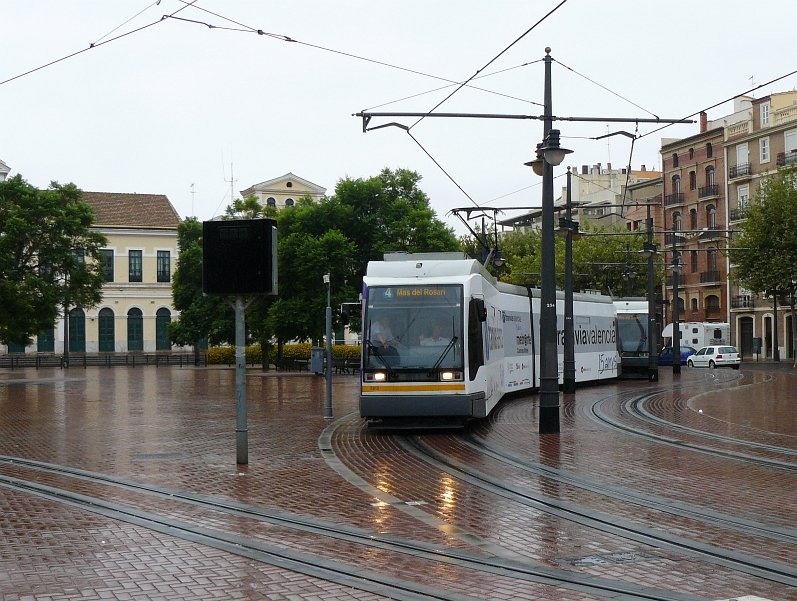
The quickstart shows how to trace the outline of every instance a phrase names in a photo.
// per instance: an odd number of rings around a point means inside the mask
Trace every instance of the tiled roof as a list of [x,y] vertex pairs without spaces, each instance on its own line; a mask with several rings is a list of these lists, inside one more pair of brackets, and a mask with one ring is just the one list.
[[84,192],[81,197],[95,210],[95,227],[128,227],[161,228],[174,229],[180,222],[180,216],[166,196],[161,194],[110,193],[100,192]]

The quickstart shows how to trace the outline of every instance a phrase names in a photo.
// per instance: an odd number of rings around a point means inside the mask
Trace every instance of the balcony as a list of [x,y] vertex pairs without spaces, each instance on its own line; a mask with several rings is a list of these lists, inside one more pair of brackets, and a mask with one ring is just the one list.
[[720,317],[722,311],[720,306],[709,305],[705,307],[705,314],[706,318],[715,318]]
[[774,112],[774,123],[776,126],[781,125],[797,120],[797,105],[792,104],[786,107],[779,109]]
[[665,206],[669,206],[673,205],[682,204],[684,203],[684,192],[672,193],[674,194],[665,195],[664,202]]
[[702,199],[706,198],[719,196],[719,184],[714,184],[698,188],[698,198]]
[[736,165],[729,168],[729,177],[730,179],[742,177],[748,177],[752,175],[752,167],[749,162]]
[[730,221],[739,221],[744,220],[747,211],[747,207],[742,207],[738,208],[730,209]]
[[731,309],[751,309],[755,307],[755,300],[752,296],[748,295],[739,295],[741,296],[731,297]]
[[720,224],[716,224],[709,227],[702,232],[700,236],[701,240],[712,240],[723,236],[725,231],[724,227]]
[[700,272],[700,284],[709,284],[720,283],[720,272],[717,270],[710,271]]
[[776,160],[777,167],[780,167],[788,165],[797,164],[797,150],[793,150],[789,152],[784,152],[778,153]]
[[727,135],[727,139],[736,138],[734,137],[744,136],[750,133],[751,125],[750,121],[744,121],[730,125],[726,129]]

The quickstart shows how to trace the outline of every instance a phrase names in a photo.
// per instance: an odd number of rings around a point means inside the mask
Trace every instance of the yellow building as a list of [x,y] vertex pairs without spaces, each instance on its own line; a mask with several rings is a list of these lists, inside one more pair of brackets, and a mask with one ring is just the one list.
[[178,253],[177,230],[181,218],[165,195],[83,192],[83,198],[95,211],[94,229],[104,234],[109,242],[101,252],[106,279],[100,303],[94,308],[69,307],[68,329],[62,316],[52,330],[41,334],[29,348],[8,348],[9,352],[33,352],[64,353],[66,344],[69,353],[123,352],[172,350],[168,335],[168,324],[177,314],[173,307],[171,283]]
[[289,172],[279,177],[256,184],[240,192],[243,199],[254,195],[263,206],[281,209],[293,206],[298,199],[304,196],[310,196],[316,203],[325,195],[326,189]]

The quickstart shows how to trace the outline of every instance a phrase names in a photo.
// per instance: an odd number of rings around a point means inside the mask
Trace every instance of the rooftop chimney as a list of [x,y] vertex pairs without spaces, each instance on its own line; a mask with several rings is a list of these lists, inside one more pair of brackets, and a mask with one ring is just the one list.
[[708,125],[707,114],[705,111],[701,111],[699,115],[700,133],[705,133],[708,129]]

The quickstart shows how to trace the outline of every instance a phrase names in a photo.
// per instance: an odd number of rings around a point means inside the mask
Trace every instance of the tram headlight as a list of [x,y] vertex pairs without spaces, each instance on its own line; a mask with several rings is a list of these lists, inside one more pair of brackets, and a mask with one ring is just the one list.
[[387,380],[387,376],[386,372],[380,371],[368,373],[365,374],[365,380],[368,381],[379,382],[383,382]]
[[439,379],[442,381],[463,381],[463,373],[458,371],[444,370],[439,373]]

